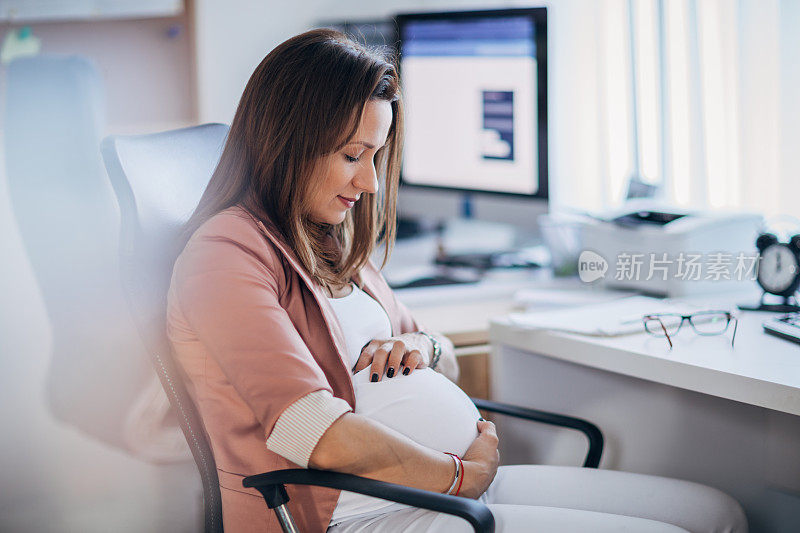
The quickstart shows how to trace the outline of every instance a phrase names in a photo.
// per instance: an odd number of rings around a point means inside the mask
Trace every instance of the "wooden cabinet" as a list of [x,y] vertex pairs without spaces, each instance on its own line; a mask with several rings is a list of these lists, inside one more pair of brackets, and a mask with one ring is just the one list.
[[458,384],[469,396],[487,399],[491,399],[490,380],[490,367],[489,362],[490,352],[490,348],[488,344],[463,347],[456,347],[456,355],[460,370]]

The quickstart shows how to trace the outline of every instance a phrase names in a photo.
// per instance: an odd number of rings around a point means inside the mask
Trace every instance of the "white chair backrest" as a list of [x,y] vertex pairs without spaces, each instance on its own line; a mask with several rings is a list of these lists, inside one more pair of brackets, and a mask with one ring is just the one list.
[[182,381],[182,374],[172,357],[166,334],[166,297],[174,262],[183,244],[181,237],[182,228],[196,207],[218,162],[229,129],[225,124],[210,124],[142,136],[115,136],[104,139],[101,149],[108,173],[119,202],[121,215],[120,236],[120,264],[125,292],[143,341],[152,359],[167,396],[176,413],[201,475],[203,486],[206,532],[222,531],[220,492],[214,459],[201,419]]

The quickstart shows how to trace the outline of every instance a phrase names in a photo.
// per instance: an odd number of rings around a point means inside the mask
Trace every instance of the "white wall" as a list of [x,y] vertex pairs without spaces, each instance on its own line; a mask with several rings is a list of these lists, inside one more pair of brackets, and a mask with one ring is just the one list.
[[306,0],[294,3],[290,11],[285,3],[274,0],[255,2],[251,0],[231,0],[224,2],[213,0],[195,0],[196,51],[199,94],[199,118],[201,122],[216,121],[230,123],[240,96],[250,75],[264,56],[279,43],[294,35],[311,28],[321,21],[382,19],[399,12],[515,6],[530,6],[532,2],[462,1],[434,0],[430,1],[394,0],[371,2],[360,0]]

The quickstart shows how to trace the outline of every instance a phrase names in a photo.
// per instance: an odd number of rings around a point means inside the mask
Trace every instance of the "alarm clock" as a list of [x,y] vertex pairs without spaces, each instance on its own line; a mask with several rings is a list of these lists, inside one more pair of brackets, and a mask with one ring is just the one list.
[[[756,281],[764,291],[759,306],[751,309],[755,310],[789,312],[800,310],[797,304],[795,294],[800,286],[800,234],[792,236],[787,243],[781,242],[773,233],[762,233],[755,242],[759,253],[758,267]],[[782,298],[783,302],[779,304],[764,304],[764,298],[768,293]]]
[[779,296],[786,297],[793,296],[800,285],[800,235],[794,235],[788,243],[781,243],[775,235],[770,233],[764,233],[757,238],[756,245],[760,256],[757,277],[757,281],[765,292]]

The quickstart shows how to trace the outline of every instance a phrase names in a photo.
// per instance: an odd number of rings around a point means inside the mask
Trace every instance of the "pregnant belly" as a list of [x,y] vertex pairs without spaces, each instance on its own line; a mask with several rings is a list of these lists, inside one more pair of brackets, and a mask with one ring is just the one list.
[[[398,375],[393,378],[384,377],[380,382],[369,382],[370,371],[368,367],[353,376],[356,404],[356,413],[377,421],[395,430],[420,444],[439,451],[455,453],[462,456],[477,436],[477,419],[481,416],[468,396],[457,386],[441,374],[428,368],[416,370],[408,376]],[[342,490],[330,523],[353,519],[359,519],[408,507],[403,505]]]
[[369,367],[352,376],[356,400],[356,413],[373,419],[399,432],[420,444],[439,451],[455,453],[462,456],[478,435],[476,423],[480,415],[469,397],[456,385],[440,373],[428,368],[418,369],[406,376],[400,374],[391,379],[384,376],[380,382],[369,382],[370,371]]

